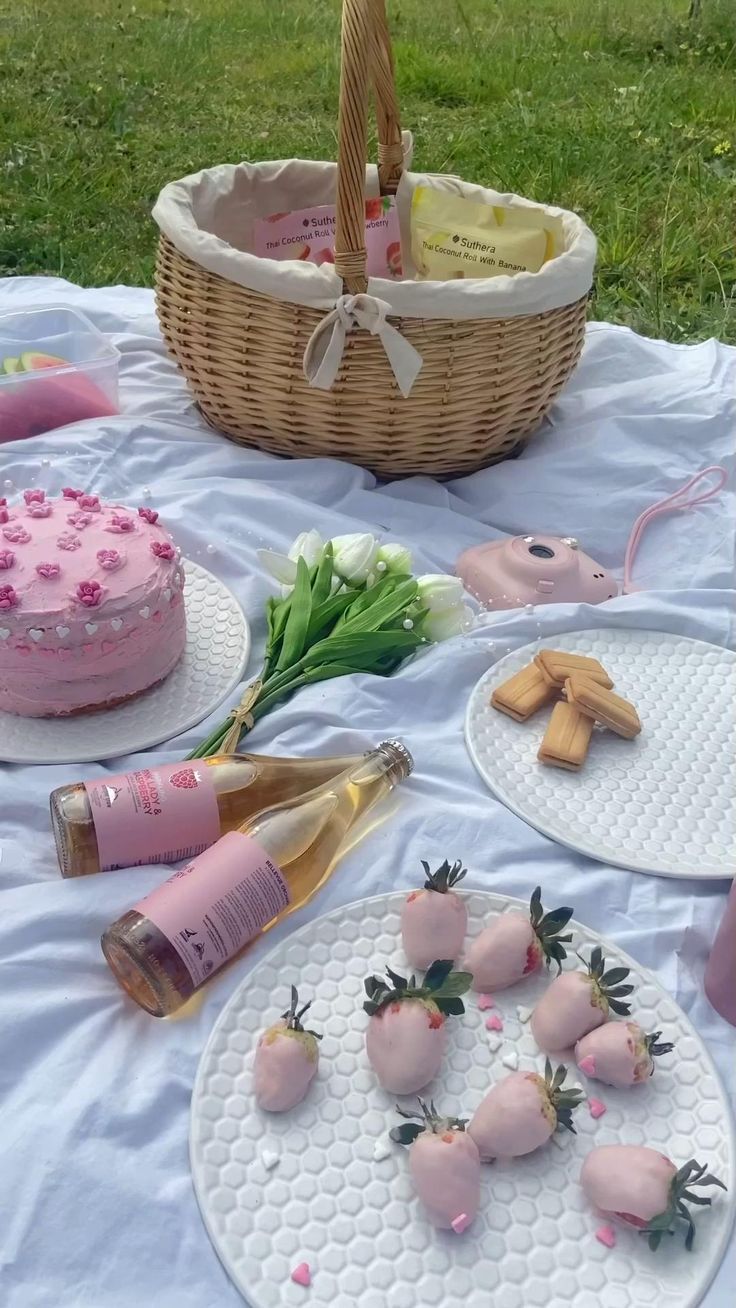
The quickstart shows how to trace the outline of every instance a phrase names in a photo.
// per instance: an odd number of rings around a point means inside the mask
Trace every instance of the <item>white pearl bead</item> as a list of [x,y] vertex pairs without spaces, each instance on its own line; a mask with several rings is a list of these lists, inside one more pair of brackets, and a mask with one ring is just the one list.
[[14,487],[14,482],[10,479],[5,479],[3,483],[3,488],[6,490],[12,490]]
[[144,499],[150,499],[152,493],[150,487],[144,486],[142,489],[141,493]]
[[524,604],[524,611],[529,614],[534,613],[534,605],[530,603]]
[[414,622],[408,618],[403,621],[402,625],[405,630],[412,630],[414,626]]
[[216,554],[216,546],[210,542],[206,547],[206,552],[211,555]]
[[50,459],[44,457],[41,461],[41,467],[46,468],[50,467]]

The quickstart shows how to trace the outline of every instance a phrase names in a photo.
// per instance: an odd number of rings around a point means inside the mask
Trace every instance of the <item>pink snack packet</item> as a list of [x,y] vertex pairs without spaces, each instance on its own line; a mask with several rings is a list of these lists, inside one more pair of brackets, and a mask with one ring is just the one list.
[[[258,256],[278,260],[302,260],[319,264],[334,263],[336,212],[334,204],[284,213],[275,213],[264,219],[255,220],[253,227],[253,253]],[[394,197],[378,197],[365,202],[365,241],[367,253],[367,276],[388,279],[401,279],[402,269],[399,224]]]

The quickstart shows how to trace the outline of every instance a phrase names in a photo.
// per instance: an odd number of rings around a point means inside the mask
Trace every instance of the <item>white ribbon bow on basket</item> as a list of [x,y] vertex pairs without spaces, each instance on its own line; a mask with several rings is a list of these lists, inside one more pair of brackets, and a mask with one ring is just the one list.
[[392,307],[386,302],[365,292],[354,295],[344,294],[336,302],[335,307],[315,328],[306,346],[303,362],[304,374],[309,384],[320,389],[330,389],[335,382],[343,355],[347,333],[356,326],[379,336],[400,391],[406,399],[424,362],[418,352],[386,318]]

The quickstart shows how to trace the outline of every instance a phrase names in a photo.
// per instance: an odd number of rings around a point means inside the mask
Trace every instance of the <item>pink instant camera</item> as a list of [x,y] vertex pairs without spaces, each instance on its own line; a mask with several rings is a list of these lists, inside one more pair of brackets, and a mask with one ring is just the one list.
[[619,595],[619,586],[603,567],[582,551],[574,537],[559,538],[543,535],[528,535],[475,546],[465,551],[458,560],[456,570],[466,589],[489,610],[509,609],[531,604],[574,602],[596,604]]

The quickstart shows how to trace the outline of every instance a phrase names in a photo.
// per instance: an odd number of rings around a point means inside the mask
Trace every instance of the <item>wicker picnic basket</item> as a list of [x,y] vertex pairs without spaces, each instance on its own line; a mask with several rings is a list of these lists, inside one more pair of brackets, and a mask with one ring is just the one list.
[[[467,473],[510,456],[536,430],[580,357],[595,254],[594,237],[576,215],[564,214],[569,247],[538,274],[449,283],[366,279],[365,216],[368,93],[373,86],[379,141],[377,181],[381,195],[398,191],[407,157],[400,128],[384,0],[343,0],[342,47],[337,166],[307,162],[222,166],[172,184],[162,192],[153,214],[161,230],[156,276],[156,303],[163,335],[208,423],[239,443],[287,456],[332,456],[355,462],[386,478],[422,473],[441,477]],[[326,183],[337,212],[334,268],[256,258],[243,249],[237,214],[267,215],[286,206],[277,185],[296,168],[329,170]],[[326,311],[334,334],[317,352],[339,349],[329,382],[307,378],[305,352],[324,326]],[[408,383],[391,363],[392,345],[418,359],[418,370]],[[551,267],[567,260],[575,275],[569,278]],[[296,209],[310,203],[310,196],[291,205]]]

